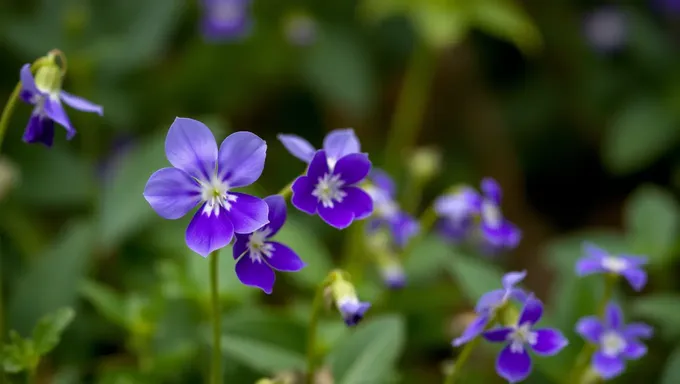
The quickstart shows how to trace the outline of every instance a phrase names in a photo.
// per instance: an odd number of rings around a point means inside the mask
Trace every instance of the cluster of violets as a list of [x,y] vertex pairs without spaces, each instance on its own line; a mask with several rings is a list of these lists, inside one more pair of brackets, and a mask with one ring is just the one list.
[[[512,383],[522,381],[528,377],[532,369],[532,363],[529,351],[533,351],[537,356],[551,356],[557,354],[568,345],[568,341],[559,330],[548,328],[537,328],[536,325],[542,317],[543,305],[536,297],[517,286],[526,276],[526,271],[508,273],[502,277],[502,288],[484,294],[478,301],[475,307],[476,317],[467,327],[459,338],[453,339],[453,346],[458,347],[480,336],[492,343],[506,344],[497,357],[496,370],[500,376]],[[623,373],[626,361],[640,359],[648,350],[641,340],[652,337],[652,327],[643,323],[624,323],[622,309],[615,301],[608,301],[602,316],[587,316],[580,319],[575,326],[576,332],[582,336],[585,341],[596,347],[591,359],[590,366],[603,380],[611,379]],[[575,269],[578,276],[602,274],[626,279],[634,290],[640,291],[646,283],[647,275],[642,267],[647,263],[645,257],[626,255],[614,256],[592,244],[586,243],[584,247],[585,256],[578,261]],[[521,311],[515,323],[503,325],[501,319],[513,316],[504,316],[505,311],[514,309],[514,305],[521,306]]]

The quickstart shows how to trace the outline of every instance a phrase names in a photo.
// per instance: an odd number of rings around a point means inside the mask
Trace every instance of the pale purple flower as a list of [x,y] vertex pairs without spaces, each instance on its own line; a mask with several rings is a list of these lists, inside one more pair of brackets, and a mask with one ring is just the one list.
[[394,290],[403,288],[406,284],[406,275],[402,265],[396,260],[385,260],[387,261],[378,264],[379,271],[382,277],[383,281],[387,287]]
[[395,184],[388,174],[381,170],[373,169],[369,177],[372,181],[371,185],[366,186],[363,188],[371,197],[373,201],[374,209],[372,217],[367,226],[369,233],[384,227],[388,229],[395,244],[399,247],[404,247],[412,237],[418,234],[419,230],[419,224],[417,220],[401,209],[395,199],[396,197]]
[[472,187],[465,186],[452,193],[441,196],[434,201],[434,209],[439,218],[437,225],[438,232],[446,239],[456,243],[458,243],[468,239],[473,229],[474,219],[481,212],[481,204],[482,198]]
[[356,298],[349,298],[339,300],[337,307],[340,312],[343,319],[347,326],[354,326],[358,324],[363,318],[366,312],[371,306],[371,304],[367,302],[361,302]]
[[583,25],[585,37],[590,45],[597,50],[604,52],[610,52],[615,51],[623,47],[627,42],[629,31],[627,16],[623,10],[617,7],[611,6],[605,6],[589,13],[585,16]]
[[520,272],[510,272],[504,275],[502,279],[502,289],[494,290],[483,295],[478,301],[475,307],[475,311],[477,315],[476,319],[468,325],[461,336],[453,340],[453,346],[457,347],[470,341],[480,335],[488,325],[495,311],[512,299],[520,303],[524,303],[529,297],[523,289],[514,287],[518,284],[526,277],[526,271]]
[[57,66],[43,67],[38,70],[37,79],[32,76],[30,64],[25,64],[20,71],[21,88],[20,97],[23,101],[34,106],[33,110],[22,140],[27,143],[42,143],[48,147],[52,146],[54,138],[54,123],[57,123],[66,129],[68,140],[72,139],[76,133],[61,103],[62,101],[73,108],[85,112],[92,112],[103,116],[103,108],[91,102],[60,89],[61,79],[46,78],[60,76]]
[[144,196],[154,210],[162,217],[168,219],[179,219],[200,204],[186,231],[186,242],[189,248],[204,257],[229,244],[234,234],[250,234],[268,223],[268,207],[266,202],[259,198],[246,194],[232,191],[233,188],[245,187],[256,181],[263,171],[267,147],[265,141],[251,132],[235,132],[225,139],[218,150],[214,136],[208,127],[196,120],[185,118],[176,118],[169,130],[165,145],[166,156],[173,167],[160,170],[151,175],[144,191]]
[[481,183],[481,189],[483,193],[483,197],[481,203],[480,212],[481,218],[480,229],[487,246],[492,250],[513,249],[518,245],[521,238],[521,231],[512,223],[504,218],[501,209],[502,191],[499,184],[493,178],[484,178]]
[[[360,153],[360,143],[353,129],[347,128],[345,129],[337,129],[332,131],[327,134],[323,141],[323,148],[326,154],[328,162],[328,167],[332,170],[339,159],[350,154]],[[291,154],[306,163],[310,163],[316,153],[316,149],[306,140],[296,135],[288,134],[279,134],[277,137]]]
[[364,179],[370,171],[371,164],[366,154],[358,153],[352,153],[338,159],[333,167],[328,166],[330,162],[324,150],[318,150],[314,156],[307,170],[306,174],[297,178],[292,185],[292,204],[298,209],[310,215],[318,214],[328,224],[339,229],[343,229],[349,226],[355,219],[359,220],[370,216],[373,210],[373,202],[370,196],[356,185]]
[[620,375],[624,370],[626,360],[637,360],[646,354],[648,348],[638,340],[652,337],[653,328],[643,323],[632,323],[625,326],[621,308],[615,302],[609,302],[606,308],[603,322],[595,316],[590,316],[580,319],[576,325],[576,331],[589,342],[597,345],[598,349],[592,356],[592,368],[604,379],[610,379]]
[[238,278],[243,284],[260,288],[269,295],[272,291],[275,280],[274,270],[288,272],[295,272],[300,270],[306,265],[295,252],[284,244],[270,240],[277,233],[286,221],[286,201],[281,195],[273,195],[264,199],[269,208],[268,218],[270,223],[250,234],[235,234],[236,240],[233,247],[233,257],[237,261],[235,270]]
[[539,329],[533,329],[542,316],[543,310],[542,302],[530,296],[526,301],[518,320],[517,324],[509,327],[503,327],[483,332],[484,338],[491,342],[506,343],[505,347],[501,350],[496,362],[496,370],[500,376],[512,383],[520,382],[528,377],[532,368],[532,363],[528,350],[532,350],[537,354],[543,356],[551,356],[556,354],[568,344],[567,340],[559,330],[547,328]]
[[252,27],[252,21],[249,12],[250,0],[203,0],[203,16],[201,28],[204,36],[207,40],[214,41],[225,41],[239,39],[247,35],[250,31]]
[[644,287],[647,281],[647,273],[642,267],[647,264],[647,259],[641,256],[625,255],[614,256],[602,249],[590,243],[584,243],[583,248],[585,256],[577,261],[575,269],[578,276],[584,276],[597,273],[609,273],[623,276],[629,283],[634,290],[639,291]]

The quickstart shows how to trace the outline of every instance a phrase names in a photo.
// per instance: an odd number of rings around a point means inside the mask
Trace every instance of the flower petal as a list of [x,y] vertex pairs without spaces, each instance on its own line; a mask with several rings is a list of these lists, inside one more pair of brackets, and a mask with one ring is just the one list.
[[575,271],[578,276],[584,276],[597,273],[601,273],[605,272],[601,261],[602,260],[587,256],[578,260],[575,267]]
[[187,244],[190,249],[204,257],[207,257],[212,252],[228,245],[233,237],[234,229],[231,221],[223,210],[217,215],[205,210],[205,204],[203,204],[196,213],[192,219],[187,229],[185,238]]
[[483,332],[483,337],[487,340],[491,342],[508,342],[508,336],[513,332],[513,328],[507,327],[502,327],[504,328],[499,328],[486,331]]
[[367,154],[361,153],[353,153],[340,158],[334,168],[333,173],[341,175],[341,179],[345,182],[346,185],[352,185],[357,183],[366,178],[371,168],[371,164]]
[[605,355],[602,352],[598,351],[593,355],[592,364],[594,369],[602,378],[606,380],[611,379],[621,374],[625,367],[623,360],[621,358],[613,357],[609,357]]
[[236,260],[240,257],[244,255],[248,250],[249,234],[235,234],[235,239],[236,239],[232,248],[232,254],[234,259]]
[[501,289],[488,292],[484,294],[479,298],[475,307],[475,311],[479,313],[480,312],[488,310],[493,309],[499,304],[501,303],[504,298],[506,291]]
[[177,219],[184,216],[200,202],[201,196],[200,187],[196,181],[183,171],[176,168],[164,168],[157,171],[151,175],[145,187],[143,194],[146,200],[157,213],[162,217],[168,219]]
[[186,172],[191,176],[200,180],[208,181],[213,177],[215,170],[218,151],[214,136],[208,127],[201,122],[191,119],[177,117],[170,127],[166,138],[165,147],[166,155],[169,161],[173,166]]
[[288,272],[295,272],[300,270],[305,267],[305,263],[300,258],[292,249],[281,243],[280,242],[267,242],[274,247],[271,257],[267,258],[266,260],[269,265],[276,270]]
[[340,205],[336,204],[333,208],[321,206],[323,205],[319,205],[317,209],[319,215],[325,222],[334,227],[338,229],[343,229],[348,227],[352,222],[354,218],[354,214],[351,210],[347,209]]
[[588,242],[584,242],[582,245],[583,251],[587,257],[593,258],[599,260],[603,259],[610,256],[608,252],[592,243]]
[[500,353],[496,362],[496,369],[499,375],[511,383],[522,381],[528,377],[532,368],[531,358],[525,348],[520,352],[513,352],[508,344]]
[[644,257],[645,256],[629,255],[620,255],[619,258],[625,261],[627,265],[638,268],[648,264],[648,258]]
[[20,78],[21,84],[23,89],[31,93],[42,93],[38,89],[35,83],[34,78],[31,72],[31,64],[24,64],[20,71]]
[[536,343],[532,345],[533,350],[538,354],[544,356],[551,356],[556,354],[564,348],[569,343],[560,331],[552,329],[538,329],[534,331],[536,335]]
[[647,280],[647,272],[639,268],[629,268],[621,272],[621,273],[629,283],[635,291],[641,291],[646,284]]
[[482,231],[484,238],[492,248],[509,249],[513,249],[518,245],[521,238],[521,232],[518,227],[507,220],[503,220],[497,227],[491,226],[484,222],[482,224]]
[[219,178],[224,181],[232,188],[247,186],[255,182],[261,175],[264,169],[267,147],[266,142],[256,135],[250,132],[242,131],[230,134],[223,142],[220,147],[218,157],[218,166]]
[[587,316],[579,319],[575,327],[576,332],[580,334],[584,339],[592,343],[599,343],[601,337],[604,331],[604,327],[600,320],[595,316]]
[[233,225],[234,232],[241,234],[249,234],[261,228],[269,222],[268,217],[268,205],[264,200],[247,194],[235,192],[230,192],[229,195],[237,197],[235,201],[231,202],[231,207],[227,210],[227,214]]
[[296,179],[292,185],[292,195],[291,202],[296,208],[308,214],[313,215],[317,212],[318,198],[312,195],[315,186],[311,179],[307,176],[301,176]]
[[264,198],[264,200],[268,206],[268,217],[269,223],[266,227],[270,230],[268,237],[270,238],[278,232],[285,222],[287,216],[285,199],[280,195],[272,195]]
[[54,138],[54,121],[48,118],[42,118],[36,114],[32,114],[30,118],[23,136],[23,141],[27,143],[42,143],[48,147],[52,146]]
[[635,360],[640,358],[647,354],[647,347],[639,341],[633,340],[626,340],[626,346],[623,352],[623,357],[630,360]]
[[526,277],[527,273],[525,270],[520,272],[510,272],[504,275],[502,279],[502,285],[506,290],[510,290],[512,288]]
[[310,163],[314,156],[316,149],[306,140],[296,135],[288,134],[280,134],[276,136],[281,142],[286,149],[294,156],[306,163]]
[[625,326],[622,332],[626,338],[636,338],[647,339],[652,337],[653,333],[653,328],[646,324],[637,322],[639,323],[631,323]]
[[78,110],[85,112],[89,112],[96,113],[101,116],[103,115],[103,107],[99,105],[93,103],[85,99],[71,94],[63,90],[59,93],[61,100],[71,107]]
[[374,185],[390,197],[394,198],[396,194],[396,186],[393,180],[386,172],[382,170],[377,168],[373,168],[371,172],[369,177]]
[[400,212],[390,219],[388,221],[394,242],[399,247],[404,247],[412,237],[418,234],[420,230],[420,227],[418,221],[408,214],[404,212]]
[[358,139],[355,134],[353,129],[350,128],[346,129],[339,129],[331,131],[324,139],[323,144],[323,148],[326,152],[329,159],[333,161],[337,161],[346,155],[360,152],[360,144]]
[[484,330],[488,323],[490,319],[488,312],[483,312],[478,315],[467,327],[463,332],[461,336],[453,340],[452,344],[454,347],[458,347],[470,341],[480,335]]
[[326,155],[325,151],[319,149],[315,154],[310,163],[306,174],[313,182],[315,185],[318,180],[326,174],[330,172]]
[[542,316],[543,310],[543,306],[540,300],[533,298],[528,298],[519,318],[518,324],[521,325],[528,323],[532,324],[532,325],[538,322]]
[[353,212],[355,219],[360,220],[365,218],[371,215],[373,211],[373,200],[367,193],[360,188],[353,186],[343,188],[343,190],[346,194],[341,203],[336,204],[346,210]]
[[259,288],[269,295],[272,291],[275,280],[275,274],[271,267],[262,260],[253,261],[249,254],[247,254],[237,261],[235,269],[236,274],[239,280],[245,285]]
[[47,116],[65,128],[67,132],[67,140],[71,139],[75,136],[76,132],[72,126],[67,114],[59,100],[50,96],[45,99],[44,109]]
[[502,197],[502,190],[500,186],[496,180],[492,178],[488,177],[482,180],[481,185],[481,189],[485,197],[491,200],[496,204],[500,204]]
[[605,311],[605,324],[608,329],[621,330],[623,326],[623,313],[621,307],[617,304],[612,301],[607,304]]

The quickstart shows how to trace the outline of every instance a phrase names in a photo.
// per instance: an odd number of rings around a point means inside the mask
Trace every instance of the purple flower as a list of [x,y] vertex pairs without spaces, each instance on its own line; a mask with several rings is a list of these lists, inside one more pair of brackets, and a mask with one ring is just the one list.
[[52,146],[54,138],[54,122],[64,127],[67,132],[67,139],[72,139],[76,133],[60,101],[62,101],[73,108],[85,112],[93,112],[103,116],[103,108],[84,99],[61,90],[61,76],[60,69],[55,65],[49,65],[39,68],[34,79],[31,73],[31,64],[25,64],[20,71],[21,88],[20,97],[23,101],[34,106],[33,110],[23,137],[25,143],[42,143],[48,147]]
[[258,179],[263,171],[266,154],[266,143],[256,135],[250,132],[236,132],[228,136],[222,143],[218,151],[215,139],[209,128],[199,121],[186,118],[176,118],[169,130],[165,145],[166,156],[173,167],[160,169],[150,176],[144,191],[144,196],[154,210],[162,217],[168,219],[178,219],[185,215],[197,205],[202,204],[188,226],[186,233],[186,242],[189,248],[206,258],[212,252],[229,244],[234,234],[250,234],[268,223],[268,207],[266,202],[259,198],[243,193],[231,192],[232,189],[250,185]]
[[237,39],[244,37],[250,32],[252,25],[252,21],[248,12],[250,0],[203,0],[204,12],[202,23],[202,31],[205,38],[211,41],[221,41]]
[[373,202],[369,195],[356,185],[368,175],[371,165],[366,154],[358,153],[352,153],[338,159],[334,167],[329,167],[329,161],[324,150],[318,150],[314,156],[307,170],[306,175],[298,177],[292,185],[292,204],[300,210],[311,215],[318,213],[321,218],[330,225],[339,229],[343,229],[349,226],[354,219],[360,220],[369,216],[373,210]]
[[579,320],[576,326],[576,331],[587,341],[597,345],[598,349],[592,357],[592,365],[595,371],[604,379],[611,379],[621,374],[625,367],[625,360],[637,360],[646,354],[647,350],[646,346],[638,340],[641,338],[645,339],[651,337],[653,331],[651,327],[643,323],[624,324],[622,310],[616,303],[610,302],[606,308],[604,322],[594,316],[585,317]]
[[483,295],[478,301],[475,308],[478,317],[472,322],[468,326],[460,337],[453,340],[453,346],[457,347],[470,341],[475,338],[484,331],[495,311],[504,305],[511,299],[524,304],[528,297],[524,290],[514,287],[518,284],[526,277],[526,270],[519,272],[510,272],[504,275],[502,279],[502,289],[494,290]]
[[593,48],[603,52],[610,52],[618,50],[624,46],[628,37],[628,23],[626,14],[620,9],[616,7],[609,6],[600,8],[586,15],[584,19],[583,28],[586,39]]
[[500,205],[502,197],[502,190],[496,181],[491,178],[482,179],[481,188],[484,196],[481,202],[481,221],[480,228],[484,238],[488,245],[493,249],[512,249],[517,246],[521,237],[521,233],[515,225],[503,217]]
[[270,239],[278,232],[285,222],[286,218],[286,203],[284,198],[278,194],[264,198],[269,208],[268,217],[270,223],[250,234],[236,234],[236,240],[233,247],[233,256],[236,261],[236,275],[243,284],[260,288],[269,295],[272,291],[275,280],[274,270],[289,272],[295,272],[300,270],[306,265],[294,251],[285,245]]
[[444,238],[457,243],[466,240],[469,236],[473,228],[475,215],[479,214],[481,207],[481,197],[472,187],[464,186],[454,193],[444,195],[436,199],[434,203],[434,208],[439,218],[437,227],[439,232]]
[[366,312],[371,306],[371,304],[367,302],[361,302],[354,298],[348,298],[339,302],[337,306],[347,326],[354,326],[358,324],[363,318]]
[[583,248],[586,255],[577,262],[575,270],[578,276],[583,276],[598,273],[609,273],[624,276],[634,290],[639,291],[644,287],[647,281],[647,272],[641,267],[648,263],[646,257],[627,255],[615,256],[611,255],[604,250],[590,243],[584,243]]
[[391,259],[379,264],[380,273],[385,284],[388,288],[393,289],[399,289],[403,288],[406,284],[406,275],[404,270],[401,264],[396,260]]
[[374,209],[372,217],[367,226],[368,232],[373,232],[381,228],[386,227],[389,231],[394,242],[399,247],[404,247],[412,237],[416,235],[419,231],[419,223],[413,217],[402,210],[400,208],[395,200],[395,186],[393,180],[384,172],[375,168],[371,173],[370,178],[373,184],[363,188],[373,200]]
[[518,382],[527,378],[531,371],[532,364],[528,349],[532,349],[536,354],[544,356],[551,356],[556,354],[569,343],[559,330],[551,329],[534,329],[534,325],[542,318],[543,307],[540,301],[532,297],[527,300],[516,325],[509,327],[503,327],[483,332],[484,338],[492,342],[507,343],[497,358],[496,369],[500,376],[512,383]]
[[[324,139],[323,144],[323,148],[326,152],[329,168],[333,169],[338,160],[343,157],[350,154],[360,153],[360,143],[354,132],[350,127],[346,129],[337,129],[328,133]],[[310,163],[314,157],[316,150],[308,141],[296,135],[286,134],[279,134],[278,138],[289,152],[294,156],[306,163]]]

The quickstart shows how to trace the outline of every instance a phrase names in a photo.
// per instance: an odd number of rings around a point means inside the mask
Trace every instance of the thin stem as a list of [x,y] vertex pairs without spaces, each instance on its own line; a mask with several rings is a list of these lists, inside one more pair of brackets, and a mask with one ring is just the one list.
[[307,372],[305,380],[306,384],[313,384],[315,375],[316,363],[316,338],[318,321],[323,307],[324,294],[327,284],[325,280],[317,289],[312,306],[312,312],[308,328],[307,343]]
[[26,379],[26,383],[28,384],[32,384],[36,383],[36,368],[30,368],[27,370]]
[[388,137],[386,148],[386,170],[393,174],[398,170],[406,149],[413,145],[422,126],[422,122],[433,78],[435,55],[431,48],[423,41],[418,41],[411,54],[411,58],[407,68],[403,84],[398,97]]
[[444,380],[444,384],[454,384],[456,379],[461,371],[463,366],[466,362],[471,354],[472,350],[478,345],[481,338],[477,337],[469,342],[463,349],[456,360],[453,367],[449,373]]
[[8,127],[10,118],[15,107],[22,87],[21,82],[20,81],[15,87],[9,98],[0,118],[0,149],[7,129]]
[[219,251],[215,250],[210,255],[210,281],[211,303],[211,313],[213,346],[212,355],[211,378],[211,384],[222,384],[222,374],[221,365],[222,361],[221,340],[221,316],[219,294],[218,265]]
[[281,189],[278,193],[280,195],[286,200],[291,196],[292,192],[292,187],[293,181],[291,181],[291,182]]
[[343,261],[346,270],[352,277],[355,282],[359,282],[363,279],[363,275],[366,258],[364,257],[365,227],[365,221],[361,220],[353,223],[346,231],[345,238]]

